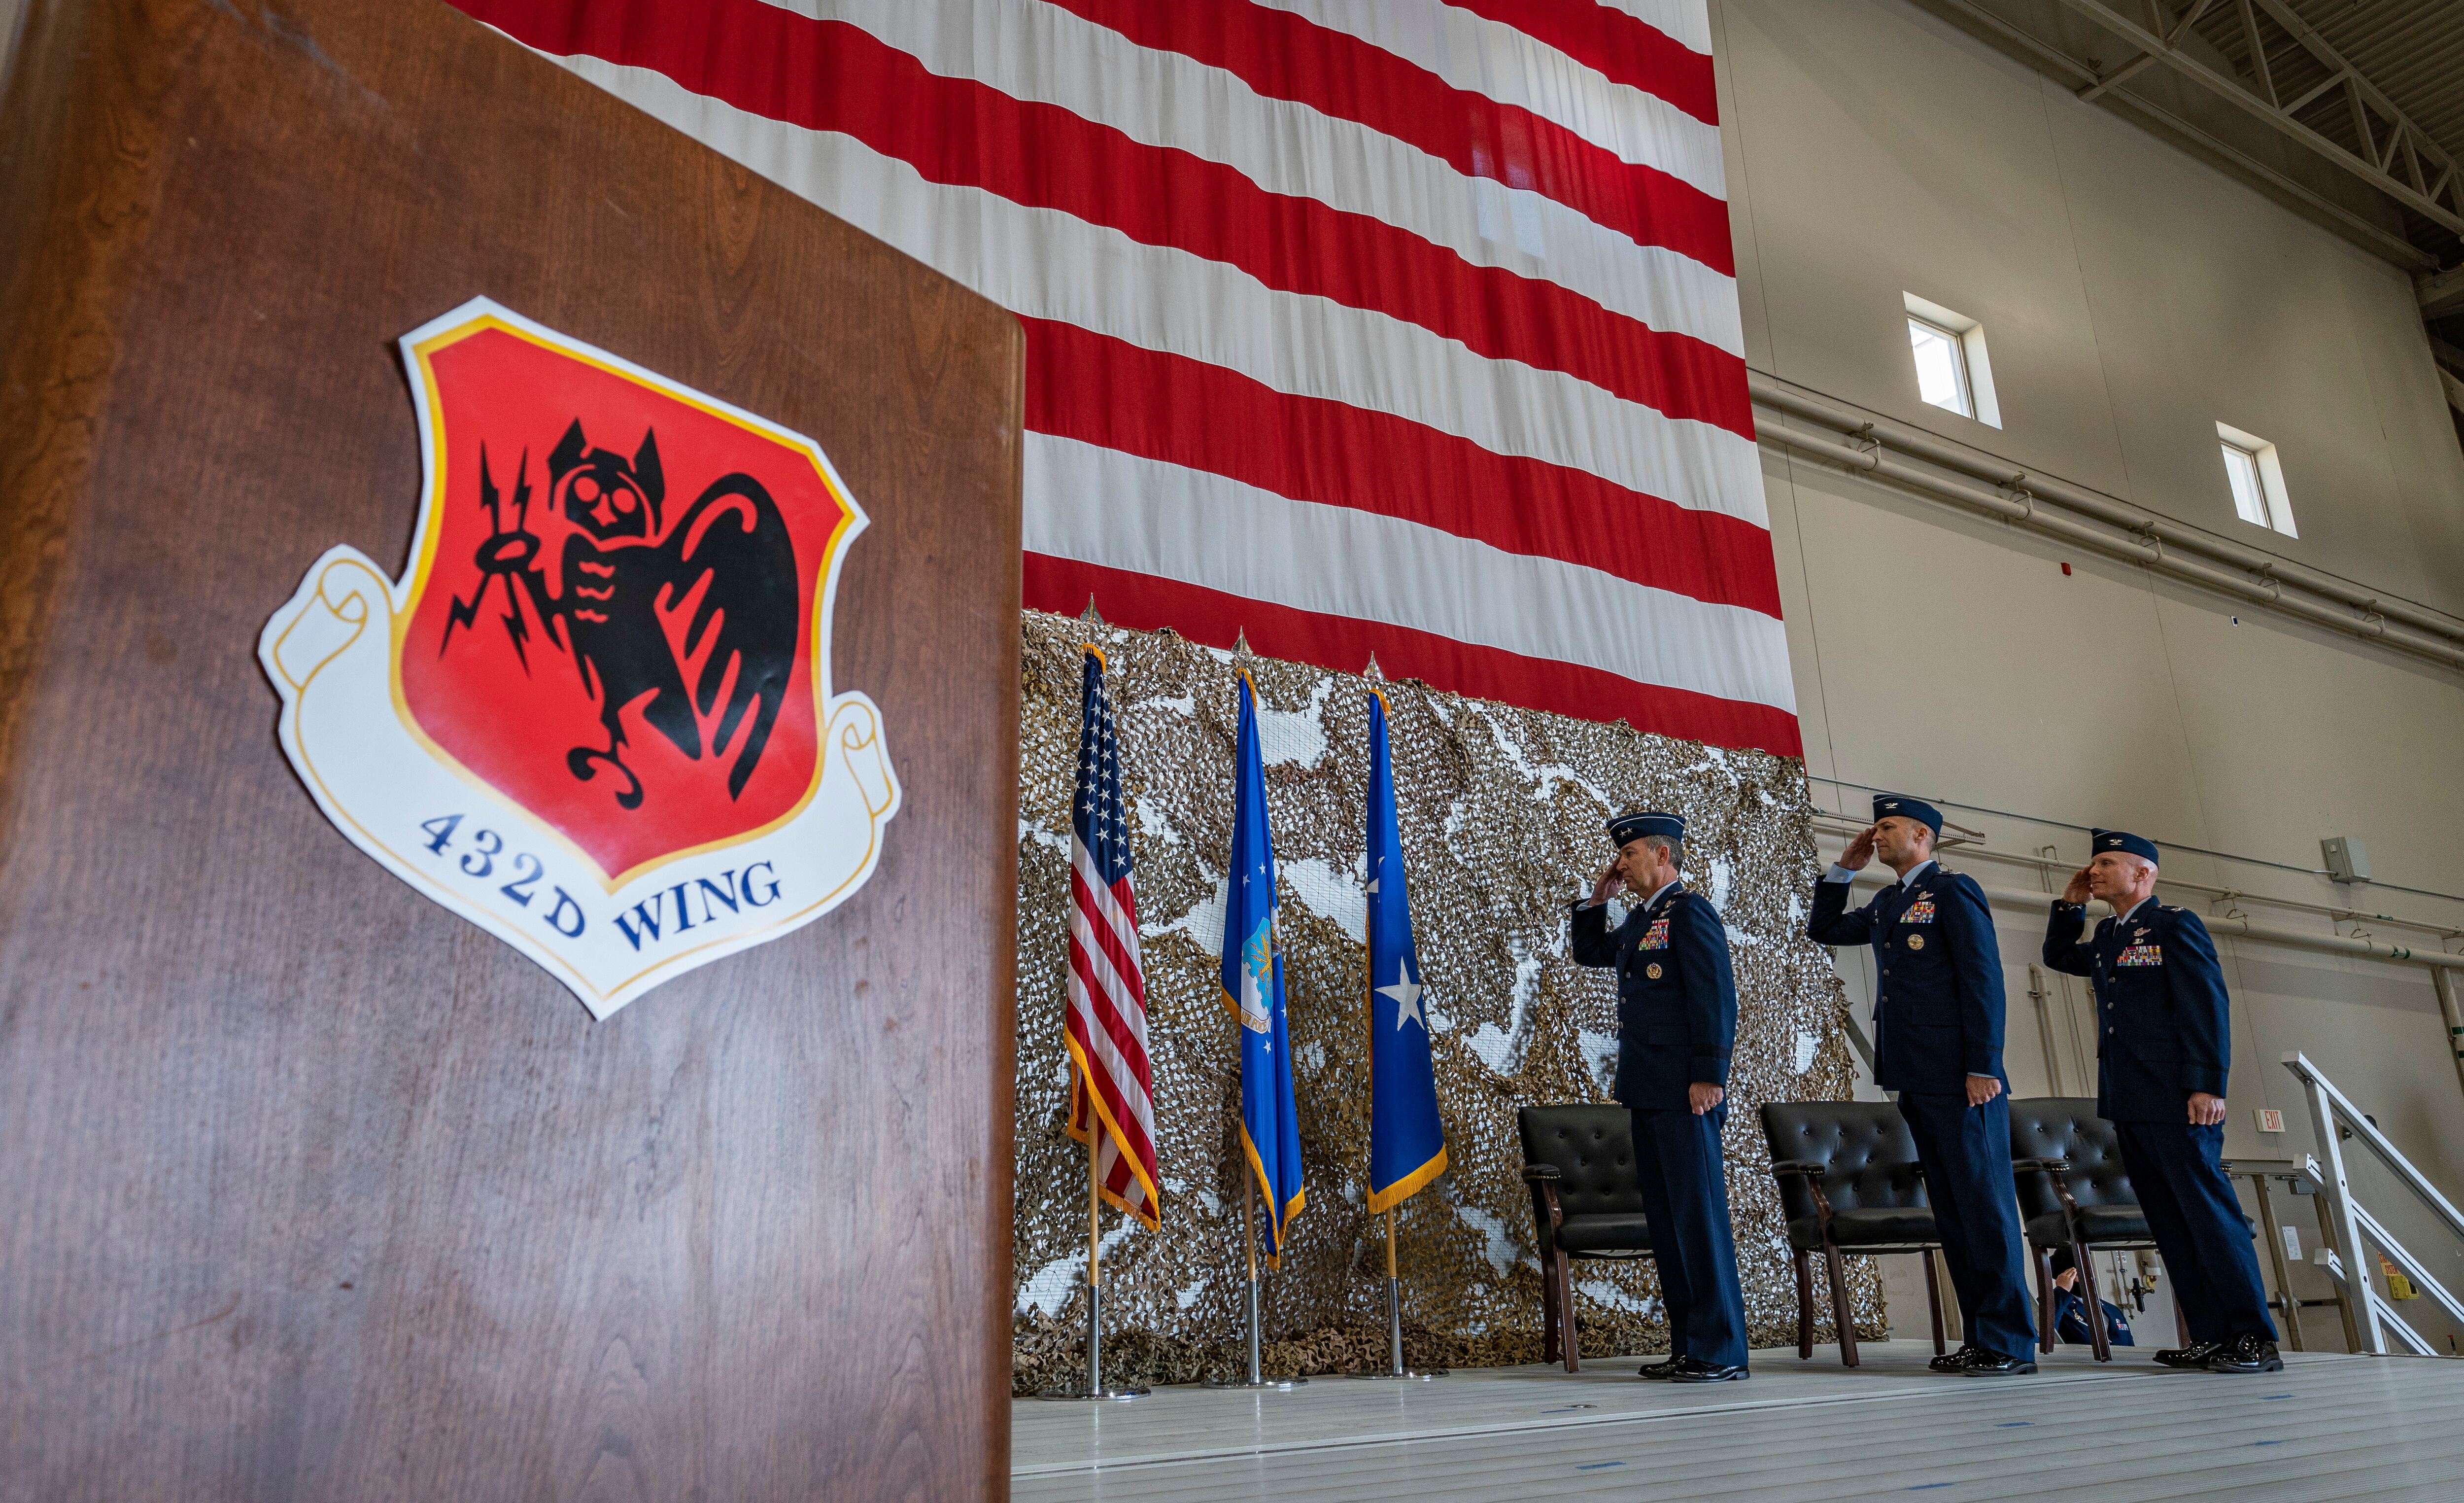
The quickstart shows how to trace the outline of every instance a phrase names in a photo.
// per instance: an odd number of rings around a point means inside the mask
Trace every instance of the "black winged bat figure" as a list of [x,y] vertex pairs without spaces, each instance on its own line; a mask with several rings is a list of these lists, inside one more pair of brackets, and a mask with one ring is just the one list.
[[[737,745],[727,782],[731,799],[739,796],[761,758],[792,676],[800,624],[798,570],[786,523],[769,492],[748,474],[731,473],[713,482],[671,525],[663,520],[664,478],[653,430],[631,456],[588,445],[577,418],[548,458],[549,506],[570,525],[561,551],[556,594],[539,564],[540,540],[526,528],[531,490],[524,453],[514,497],[516,519],[508,529],[483,447],[481,498],[495,528],[475,556],[483,580],[471,601],[453,600],[440,655],[457,627],[473,626],[495,582],[505,582],[504,627],[527,673],[529,629],[515,591],[533,608],[550,644],[572,656],[585,692],[596,697],[607,745],[571,747],[565,762],[575,779],[590,782],[603,763],[627,780],[615,802],[627,811],[643,805],[644,785],[625,759],[624,711],[640,701],[642,718],[692,761]],[[689,604],[680,660],[660,620]],[[716,710],[720,714],[705,748],[701,723]],[[688,700],[687,672],[696,673]]]

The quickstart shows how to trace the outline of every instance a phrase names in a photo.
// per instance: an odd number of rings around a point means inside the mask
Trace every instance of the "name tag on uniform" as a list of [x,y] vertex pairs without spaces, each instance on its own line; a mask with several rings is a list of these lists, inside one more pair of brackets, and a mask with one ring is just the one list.
[[1903,913],[1898,921],[1903,923],[1930,923],[1935,921],[1936,911],[1934,902],[1928,898],[1912,903]]
[[2160,944],[2134,944],[2123,949],[2116,961],[2116,966],[2159,966],[2164,963]]

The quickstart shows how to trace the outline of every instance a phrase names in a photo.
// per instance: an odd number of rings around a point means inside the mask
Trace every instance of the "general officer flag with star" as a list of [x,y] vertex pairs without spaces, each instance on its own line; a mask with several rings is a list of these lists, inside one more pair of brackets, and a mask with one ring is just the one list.
[[1438,1107],[1424,987],[1410,917],[1391,762],[1386,704],[1381,691],[1373,687],[1370,708],[1371,778],[1367,835],[1368,1024],[1372,1088],[1368,1208],[1373,1215],[1397,1205],[1447,1168],[1447,1154]]
[[1278,1266],[1291,1219],[1304,1207],[1305,1196],[1280,953],[1275,939],[1276,876],[1252,684],[1245,669],[1240,671],[1235,813],[1228,868],[1221,979],[1227,1004],[1240,1023],[1242,1144],[1265,1205],[1265,1254],[1270,1266]]

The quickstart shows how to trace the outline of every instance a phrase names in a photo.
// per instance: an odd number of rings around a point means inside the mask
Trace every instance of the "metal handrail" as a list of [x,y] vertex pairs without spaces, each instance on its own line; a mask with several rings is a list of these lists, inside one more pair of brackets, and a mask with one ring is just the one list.
[[2299,1163],[2290,1159],[2232,1159],[2222,1165],[2230,1177],[2249,1179],[2259,1209],[2259,1224],[2268,1229],[2259,1239],[2267,1250],[2283,1318],[2281,1335],[2292,1351],[2308,1350],[2301,1309],[2308,1303],[2327,1303],[2337,1307],[2347,1351],[2361,1350],[2353,1304],[2341,1281],[2331,1282],[2332,1299],[2307,1302],[2296,1293],[2288,1257],[2270,1187],[2270,1180],[2281,1181],[2288,1194],[2313,1205],[2318,1224],[2318,1243],[2310,1261],[2324,1269],[2335,1256],[2335,1228],[2326,1197],[2317,1193],[2323,1175],[2307,1156]]
[[2304,1170],[2317,1183],[2334,1227],[2336,1249],[2323,1249],[2320,1262],[2346,1295],[2353,1310],[2357,1350],[2385,1355],[2390,1330],[2407,1348],[2421,1355],[2436,1355],[2428,1342],[2392,1310],[2370,1279],[2367,1259],[2373,1246],[2405,1270],[2408,1277],[2463,1324],[2464,1303],[2445,1288],[2352,1194],[2342,1147],[2342,1128],[2370,1148],[2392,1173],[2459,1238],[2464,1238],[2464,1216],[2307,1057],[2298,1050],[2283,1054],[2282,1063],[2301,1081],[2309,1096],[2319,1153],[2304,1162]]

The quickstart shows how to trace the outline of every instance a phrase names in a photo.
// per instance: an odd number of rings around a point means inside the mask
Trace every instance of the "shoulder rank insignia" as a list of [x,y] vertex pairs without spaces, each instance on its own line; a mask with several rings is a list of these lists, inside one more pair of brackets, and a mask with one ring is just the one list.
[[1936,908],[1929,895],[1922,895],[1900,916],[1899,923],[1920,924],[1935,922]]
[[2132,944],[2122,951],[2115,962],[2117,966],[2162,966],[2163,961],[2160,944]]

